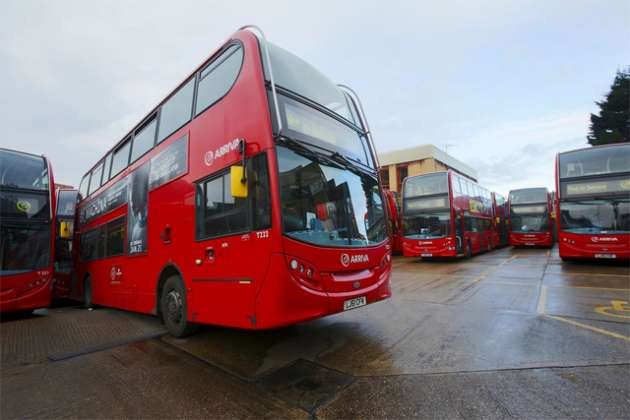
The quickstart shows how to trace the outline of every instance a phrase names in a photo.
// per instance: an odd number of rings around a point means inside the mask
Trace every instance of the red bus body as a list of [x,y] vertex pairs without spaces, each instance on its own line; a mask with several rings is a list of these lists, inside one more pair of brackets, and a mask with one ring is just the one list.
[[397,195],[395,192],[389,190],[385,190],[386,197],[388,204],[390,223],[392,235],[392,251],[399,254],[402,253],[402,244],[403,240],[402,229],[402,221],[400,216],[400,212]]
[[[366,125],[354,96],[339,89],[340,101],[347,101],[349,113],[342,117],[281,83],[286,74],[299,75],[306,71],[304,83],[324,83],[325,90],[304,85],[304,92],[337,94],[336,87],[304,62],[259,39],[252,32],[241,29],[156,108],[84,177],[80,189],[82,197],[78,207],[78,283],[74,295],[86,296],[85,284],[89,284],[93,303],[134,311],[164,315],[160,298],[170,277],[177,276],[185,285],[186,321],[250,329],[262,329],[279,327],[332,314],[390,297],[391,256],[382,191],[378,183],[373,147],[365,129],[359,136],[346,120],[358,116],[357,124]],[[372,192],[356,193],[361,165],[348,166],[344,151],[318,137],[329,134],[341,142],[351,138],[350,147],[362,148],[374,176]],[[165,114],[171,104],[177,105],[190,85],[192,116],[162,137],[161,126],[171,126]],[[156,119],[159,128],[150,150],[135,160],[133,148]],[[210,105],[199,104],[221,87],[204,88],[203,80],[225,80],[232,68],[235,77]],[[273,54],[273,71],[279,71],[280,81],[265,80],[266,44]],[[132,134],[131,157],[119,174],[114,168]],[[337,229],[341,213],[355,216],[344,229]],[[284,66],[302,66],[300,71],[286,71]],[[244,186],[248,196],[239,197],[239,189]],[[101,237],[107,241],[102,250],[98,246]],[[377,208],[383,213],[377,224],[376,219]],[[144,210],[134,203],[144,201]]]
[[469,256],[490,250],[495,246],[492,203],[490,192],[469,179],[451,171],[446,171],[408,177],[404,181],[402,191],[403,255],[410,257],[452,257]]
[[609,259],[630,259],[630,143],[621,143],[594,147],[559,153],[556,159],[556,217],[559,254],[562,259],[586,258]]
[[551,248],[553,245],[553,226],[551,196],[546,188],[526,188],[510,191],[508,199],[509,223],[509,241],[510,245],[515,247],[522,246],[538,246]]
[[[56,201],[55,234],[54,264],[52,298],[59,299],[70,297],[74,270],[73,236],[76,214],[76,205],[79,191],[68,186],[64,186],[56,188]],[[68,235],[64,236],[62,232],[64,229]]]
[[45,157],[0,148],[0,198],[1,202],[0,221],[0,312],[26,311],[49,306],[51,298],[54,246],[54,231],[53,226],[55,203],[53,171],[49,161]]
[[501,195],[495,192],[492,192],[492,203],[494,219],[493,221],[494,233],[493,238],[494,236],[493,244],[495,248],[507,246],[509,243],[509,236],[508,207],[506,199]]

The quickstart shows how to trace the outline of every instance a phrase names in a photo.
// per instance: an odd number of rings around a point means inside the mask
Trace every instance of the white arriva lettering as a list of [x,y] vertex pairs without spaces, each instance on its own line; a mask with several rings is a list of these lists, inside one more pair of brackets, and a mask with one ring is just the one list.
[[352,255],[350,261],[352,263],[358,263],[369,262],[369,256],[366,254],[360,254],[356,255]]
[[216,158],[221,157],[230,152],[238,149],[240,141],[240,139],[235,139],[230,142],[225,144],[220,147],[215,151],[214,156]]

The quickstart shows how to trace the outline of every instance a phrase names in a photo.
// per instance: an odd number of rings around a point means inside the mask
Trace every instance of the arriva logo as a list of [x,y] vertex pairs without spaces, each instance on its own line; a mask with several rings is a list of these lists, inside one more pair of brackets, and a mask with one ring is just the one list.
[[348,267],[350,264],[363,263],[369,262],[369,256],[366,254],[358,254],[350,256],[346,253],[342,253],[340,257],[340,261],[341,263],[344,267]]
[[618,241],[618,238],[614,237],[593,237],[590,239],[594,242],[614,242]]
[[212,166],[215,160],[216,159],[222,157],[230,152],[235,151],[233,150],[238,150],[241,139],[237,138],[225,144],[213,151],[211,150],[206,152],[204,156],[204,162],[206,166]]

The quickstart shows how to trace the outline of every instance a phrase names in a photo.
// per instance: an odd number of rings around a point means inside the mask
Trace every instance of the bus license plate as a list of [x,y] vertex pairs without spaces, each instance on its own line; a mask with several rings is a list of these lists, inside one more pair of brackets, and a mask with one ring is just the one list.
[[432,257],[432,253],[421,253],[421,257]]
[[595,254],[595,258],[610,259],[614,259],[616,258],[616,254]]
[[366,297],[364,296],[363,296],[355,298],[344,301],[343,309],[344,311],[352,309],[366,305]]

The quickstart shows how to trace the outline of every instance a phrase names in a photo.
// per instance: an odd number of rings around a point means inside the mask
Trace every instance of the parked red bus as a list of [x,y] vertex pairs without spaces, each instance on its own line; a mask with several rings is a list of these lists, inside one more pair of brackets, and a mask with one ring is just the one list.
[[559,253],[562,259],[583,258],[630,259],[630,142],[594,147],[561,153],[556,158],[556,214],[558,234]]
[[464,256],[469,257],[482,251],[490,250],[494,247],[493,238],[493,217],[491,196],[490,192],[473,181],[451,171],[446,171],[408,177],[404,181],[402,190],[403,252],[404,256],[423,257],[453,257]]
[[508,197],[509,219],[509,243],[513,246],[535,246],[552,247],[553,243],[551,198],[547,188],[526,188],[524,189],[511,190]]
[[391,257],[385,204],[378,180],[378,166],[369,129],[357,96],[348,87],[338,86],[301,59],[247,30],[239,30],[105,155],[85,176],[80,184],[78,290],[88,305],[92,303],[159,315],[175,337],[191,333],[196,322],[257,330],[279,327],[359,307],[390,297]]
[[385,190],[385,195],[388,205],[388,213],[390,221],[390,225],[392,236],[392,251],[395,253],[402,253],[402,222],[400,216],[400,208],[398,200],[398,193],[389,190]]
[[0,312],[19,311],[26,311],[49,306],[51,298],[54,246],[53,224],[55,203],[53,172],[50,163],[45,157],[12,150],[0,149]]
[[494,219],[493,223],[494,231],[494,238],[493,243],[494,247],[500,247],[507,246],[509,243],[508,236],[509,227],[508,220],[508,208],[506,199],[500,194],[492,191],[492,203]]
[[78,196],[78,190],[66,188],[57,188],[56,197],[57,209],[56,207],[55,228],[56,233],[55,237],[54,260],[53,285],[52,295],[53,299],[62,299],[70,296],[73,278],[73,239],[76,211],[76,207]]

